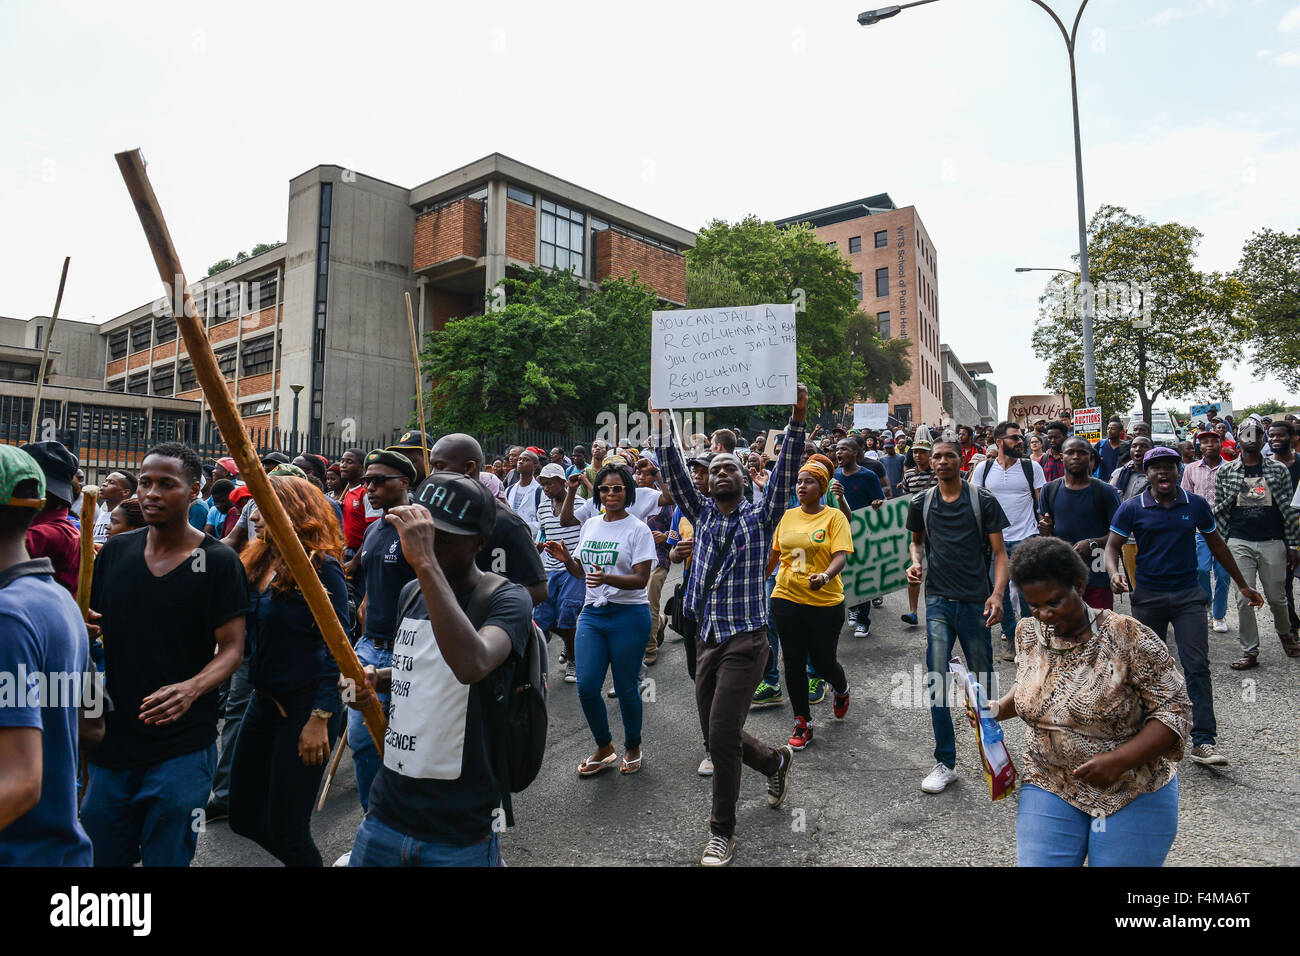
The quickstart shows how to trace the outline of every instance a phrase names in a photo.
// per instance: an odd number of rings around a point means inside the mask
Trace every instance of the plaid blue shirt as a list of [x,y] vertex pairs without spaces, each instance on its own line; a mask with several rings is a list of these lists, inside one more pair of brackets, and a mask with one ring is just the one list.
[[[805,441],[805,424],[789,422],[783,444],[759,508],[742,497],[738,509],[725,516],[713,501],[697,492],[678,448],[661,432],[656,440],[664,475],[671,497],[694,528],[694,550],[683,598],[683,607],[699,624],[699,639],[722,642],[732,636],[766,627],[768,606],[766,591],[767,563],[773,535],[795,483]],[[721,560],[711,593],[704,593],[703,584],[711,566]],[[731,535],[726,555],[717,555]]]

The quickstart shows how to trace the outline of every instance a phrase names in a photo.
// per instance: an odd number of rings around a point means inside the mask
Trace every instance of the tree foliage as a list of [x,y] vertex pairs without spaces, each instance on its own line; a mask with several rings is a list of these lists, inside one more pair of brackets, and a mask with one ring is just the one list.
[[[874,315],[862,312],[856,293],[856,276],[848,262],[804,224],[782,229],[751,215],[734,224],[715,219],[700,231],[695,248],[687,252],[687,303],[694,308],[795,302],[796,308],[798,375],[809,387],[810,406],[818,416],[838,409],[855,397],[885,401],[893,384],[904,384],[910,376],[906,339],[880,339]],[[734,410],[736,415],[779,421],[787,410],[754,407]]]
[[[1091,280],[1095,292],[1094,345],[1098,399],[1105,413],[1129,411],[1137,400],[1147,420],[1157,399],[1221,398],[1231,391],[1220,375],[1227,341],[1241,333],[1245,288],[1237,279],[1199,271],[1193,263],[1201,232],[1176,222],[1157,224],[1117,206],[1101,206],[1089,224],[1088,248]],[[1069,393],[1076,404],[1084,402],[1081,296],[1078,281],[1058,275],[1051,280],[1041,300],[1033,338],[1034,353],[1047,364],[1045,389]]]
[[251,252],[239,251],[233,259],[227,258],[218,261],[209,266],[206,275],[211,276],[218,272],[222,271],[242,262],[283,245],[283,241],[271,243],[258,243],[253,247]]
[[595,423],[598,414],[624,401],[632,411],[644,409],[649,391],[650,318],[657,300],[654,291],[637,280],[612,279],[585,291],[570,272],[533,268],[521,279],[505,279],[506,303],[500,310],[451,320],[443,330],[428,333],[420,361],[424,379],[435,384],[425,403],[433,433],[460,431],[478,435],[498,433],[507,425],[564,431],[576,422]]
[[1274,416],[1284,412],[1290,407],[1279,399],[1271,398],[1257,404],[1245,407],[1235,414],[1235,418],[1242,419],[1254,414],[1261,416]]
[[1265,228],[1254,233],[1244,246],[1239,264],[1233,275],[1244,287],[1247,293],[1246,324],[1242,338],[1252,348],[1254,369],[1258,372],[1277,376],[1289,389],[1300,389],[1300,228],[1293,234]]

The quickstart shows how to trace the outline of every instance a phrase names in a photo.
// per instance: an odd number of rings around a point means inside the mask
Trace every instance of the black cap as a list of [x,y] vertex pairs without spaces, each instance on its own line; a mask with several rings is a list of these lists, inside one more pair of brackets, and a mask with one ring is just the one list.
[[457,535],[490,535],[495,525],[497,510],[496,499],[480,481],[469,476],[451,472],[438,472],[431,475],[420,487],[415,500],[430,510],[436,530]]
[[20,446],[36,461],[45,476],[46,494],[51,494],[71,504],[74,498],[72,482],[79,467],[77,457],[61,443],[56,441],[43,441]]
[[413,429],[404,431],[396,442],[388,446],[386,450],[393,451],[402,451],[408,449],[415,450],[433,446],[422,431]]
[[265,467],[273,468],[277,465],[284,464],[290,464],[291,460],[286,454],[277,451],[273,451],[264,456],[261,460],[261,464]]
[[385,449],[372,451],[364,458],[364,465],[379,464],[385,465],[396,469],[409,479],[412,483],[416,481],[417,475],[413,463],[402,453]]
[[714,456],[712,452],[706,452],[691,457],[686,460],[687,466],[698,466],[707,469],[709,466]]

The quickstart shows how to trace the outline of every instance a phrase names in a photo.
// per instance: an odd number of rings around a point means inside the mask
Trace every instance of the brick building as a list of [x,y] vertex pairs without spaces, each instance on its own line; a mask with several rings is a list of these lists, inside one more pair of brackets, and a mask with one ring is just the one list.
[[937,252],[914,206],[897,207],[887,193],[777,220],[781,228],[803,222],[810,224],[821,239],[844,255],[857,275],[858,293],[865,311],[878,315],[881,337],[910,339],[908,355],[912,373],[907,383],[893,387],[888,400],[891,413],[899,419],[938,424],[943,410],[943,380],[937,287]]

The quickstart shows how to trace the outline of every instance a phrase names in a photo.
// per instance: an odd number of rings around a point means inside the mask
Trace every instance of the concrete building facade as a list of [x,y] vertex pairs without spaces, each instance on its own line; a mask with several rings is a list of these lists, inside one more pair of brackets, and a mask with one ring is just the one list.
[[941,343],[940,350],[941,355],[943,407],[951,421],[957,425],[973,425],[980,424],[979,399],[979,391],[973,378],[948,345]]
[[819,237],[847,258],[856,275],[864,311],[877,314],[882,338],[908,338],[911,376],[907,382],[892,389],[889,400],[891,414],[902,420],[938,424],[943,410],[943,381],[937,286],[937,252],[915,206],[897,207],[886,193],[777,220],[777,225],[783,228],[802,222],[809,223]]

